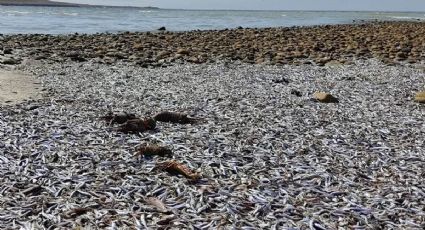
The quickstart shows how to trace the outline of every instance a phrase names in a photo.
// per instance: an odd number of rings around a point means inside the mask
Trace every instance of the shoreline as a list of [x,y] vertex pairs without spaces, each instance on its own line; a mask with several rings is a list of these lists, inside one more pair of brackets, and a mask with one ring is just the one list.
[[415,22],[397,21],[395,22],[375,22],[299,27],[261,28],[243,28],[216,30],[173,32],[168,31],[83,34],[54,35],[40,34],[6,35],[1,36],[4,43],[0,50],[7,50],[9,54],[0,55],[0,65],[6,59],[15,59],[17,64],[23,59],[28,58],[53,62],[61,62],[70,61],[83,62],[90,60],[101,63],[114,63],[118,61],[123,61],[146,67],[163,67],[180,63],[205,63],[223,60],[232,62],[237,61],[248,63],[279,65],[292,64],[309,64],[322,66],[328,63],[339,64],[350,63],[357,59],[377,58],[390,65],[402,63],[423,63],[425,59],[424,46],[425,22]]

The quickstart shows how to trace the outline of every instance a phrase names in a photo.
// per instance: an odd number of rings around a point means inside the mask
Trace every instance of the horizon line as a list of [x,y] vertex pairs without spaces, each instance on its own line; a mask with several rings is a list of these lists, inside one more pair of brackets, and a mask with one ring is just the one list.
[[69,5],[34,5],[30,3],[26,4],[27,3],[21,4],[17,3],[7,4],[9,3],[3,4],[0,3],[0,6],[21,6],[44,7],[108,7],[115,8],[113,7],[120,8],[139,8],[143,9],[150,8],[154,10],[171,10],[194,11],[254,11],[265,12],[263,11],[276,12],[282,11],[289,12],[385,12],[415,13],[425,13],[425,10],[419,10],[421,11],[413,10],[369,10],[355,9],[351,10],[345,9],[288,9],[242,9],[220,8],[216,9],[196,8],[164,8],[153,6],[143,6],[121,5],[105,5],[87,4],[71,3],[63,1],[55,1],[47,0],[48,2],[57,3],[64,3]]

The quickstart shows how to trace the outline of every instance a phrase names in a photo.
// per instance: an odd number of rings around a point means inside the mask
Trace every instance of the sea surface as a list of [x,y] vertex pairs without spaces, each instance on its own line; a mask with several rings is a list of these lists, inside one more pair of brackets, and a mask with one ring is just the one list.
[[425,21],[425,12],[350,12],[294,11],[256,11],[206,10],[178,10],[156,9],[128,8],[100,7],[37,7],[15,6],[0,6],[0,34],[32,33],[53,34],[88,33],[132,31],[151,31],[163,26],[172,31],[199,30],[204,30],[243,27],[275,27],[304,26],[330,24],[345,24],[363,20],[418,20]]

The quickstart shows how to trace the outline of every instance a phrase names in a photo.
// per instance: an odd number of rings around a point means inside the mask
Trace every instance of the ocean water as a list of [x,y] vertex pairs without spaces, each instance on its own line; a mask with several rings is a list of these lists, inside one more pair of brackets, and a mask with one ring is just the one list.
[[54,34],[87,33],[133,31],[151,31],[163,26],[172,31],[221,29],[241,27],[279,27],[353,23],[353,20],[420,20],[425,21],[425,12],[332,12],[298,11],[254,11],[180,10],[125,8],[101,7],[44,7],[0,6],[0,33],[5,34],[31,33]]

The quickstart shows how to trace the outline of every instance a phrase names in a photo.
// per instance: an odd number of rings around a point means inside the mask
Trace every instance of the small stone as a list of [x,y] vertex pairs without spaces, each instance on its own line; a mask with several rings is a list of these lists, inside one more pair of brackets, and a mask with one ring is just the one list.
[[400,59],[401,60],[403,60],[407,58],[407,54],[403,52],[398,52],[396,55],[396,57]]
[[20,64],[20,61],[12,58],[8,59],[4,59],[2,62],[2,64],[9,65],[15,65]]
[[158,59],[162,59],[170,54],[168,51],[160,51],[159,53],[158,51],[157,57]]
[[182,55],[188,55],[189,53],[189,51],[185,49],[179,48],[181,49],[178,49],[176,53]]
[[337,103],[340,101],[337,98],[328,93],[321,92],[317,92],[312,96],[318,101],[324,103]]
[[290,95],[294,95],[298,97],[302,97],[302,93],[300,91],[293,89],[292,89],[290,93],[292,94]]
[[12,54],[13,50],[10,48],[6,48],[3,50],[3,54]]
[[202,62],[196,57],[191,57],[187,59],[187,61],[193,63],[199,64]]
[[425,103],[425,91],[421,92],[416,93],[414,101],[420,103]]
[[163,27],[158,28],[159,31],[165,31],[166,29],[167,28],[163,26]]
[[27,110],[32,111],[30,110],[35,110],[41,107],[40,105],[32,105],[30,106],[29,107],[28,105]]
[[273,83],[280,84],[284,84],[282,83],[287,84],[290,82],[285,78],[280,78],[276,79],[273,79]]

